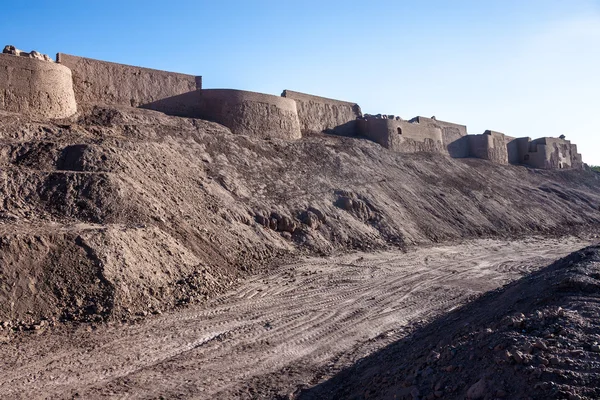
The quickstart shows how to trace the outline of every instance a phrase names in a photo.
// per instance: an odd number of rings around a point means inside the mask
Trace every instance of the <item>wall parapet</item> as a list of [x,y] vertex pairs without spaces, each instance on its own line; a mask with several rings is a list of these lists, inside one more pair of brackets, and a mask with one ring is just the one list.
[[201,76],[195,76],[126,65],[70,55],[62,53],[57,53],[57,63],[68,67],[72,72],[75,97],[79,103],[92,103],[97,104],[137,106],[202,88],[202,80]]

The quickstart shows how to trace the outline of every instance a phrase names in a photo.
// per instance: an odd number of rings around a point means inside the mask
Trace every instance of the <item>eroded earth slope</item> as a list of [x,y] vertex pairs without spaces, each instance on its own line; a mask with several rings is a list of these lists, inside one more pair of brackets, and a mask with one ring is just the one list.
[[600,175],[584,171],[545,171],[498,165],[475,159],[457,160],[434,154],[396,154],[366,140],[320,135],[293,141],[236,136],[220,125],[200,120],[169,117],[156,112],[126,108],[86,107],[76,119],[49,123],[4,113],[0,117],[0,321],[17,330],[55,324],[55,320],[94,321],[127,319],[191,303],[204,302],[272,262],[303,254],[324,255],[352,249],[408,248],[412,246],[475,237],[514,237],[540,234],[548,236],[586,232],[597,228],[600,221]]

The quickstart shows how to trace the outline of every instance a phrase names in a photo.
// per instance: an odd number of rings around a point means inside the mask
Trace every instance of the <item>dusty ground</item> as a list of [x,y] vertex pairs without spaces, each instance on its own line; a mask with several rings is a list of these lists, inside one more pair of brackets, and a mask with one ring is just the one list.
[[[84,324],[79,327],[40,328],[30,333],[9,333],[10,341],[0,345],[0,390],[4,398],[161,398],[269,398],[322,393],[313,398],[345,398],[337,395],[302,390],[319,383],[365,356],[405,337],[439,315],[455,309],[481,293],[489,291],[548,265],[554,260],[590,243],[578,238],[554,239],[537,238],[526,240],[478,240],[450,246],[425,247],[404,253],[396,251],[351,254],[324,258],[307,258],[253,278],[236,289],[201,306],[191,306],[181,311],[154,316],[135,324],[101,324],[94,327]],[[362,397],[365,391],[362,387],[349,393]]]
[[575,400],[600,398],[600,245],[595,245],[574,253],[501,289],[487,293],[475,301],[442,316],[389,346],[368,356],[331,379],[316,386],[302,391],[298,397],[303,400],[330,398],[341,399],[473,399],[532,399],[536,400],[559,399]]

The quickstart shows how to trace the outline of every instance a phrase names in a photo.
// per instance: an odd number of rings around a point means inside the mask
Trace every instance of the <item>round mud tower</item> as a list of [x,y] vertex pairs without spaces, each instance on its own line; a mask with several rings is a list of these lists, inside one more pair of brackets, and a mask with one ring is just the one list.
[[73,87],[71,70],[64,66],[51,62],[6,54],[0,54],[0,110],[25,114],[48,118],[64,118],[76,114],[77,108]]
[[201,118],[217,122],[231,129],[232,133],[262,137],[274,137],[286,139],[301,139],[300,125],[295,101],[277,96],[252,92],[227,89],[203,89],[196,92],[198,96],[198,111]]

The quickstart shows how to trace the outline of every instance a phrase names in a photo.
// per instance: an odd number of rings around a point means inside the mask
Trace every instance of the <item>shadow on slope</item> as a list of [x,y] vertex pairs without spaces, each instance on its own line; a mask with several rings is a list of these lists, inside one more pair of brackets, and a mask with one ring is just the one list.
[[495,291],[489,292],[473,302],[440,318],[417,330],[407,337],[367,357],[328,380],[298,394],[299,399],[436,399],[494,399],[498,398],[569,399],[600,398],[600,314],[600,246],[596,245],[576,252],[537,272]]

